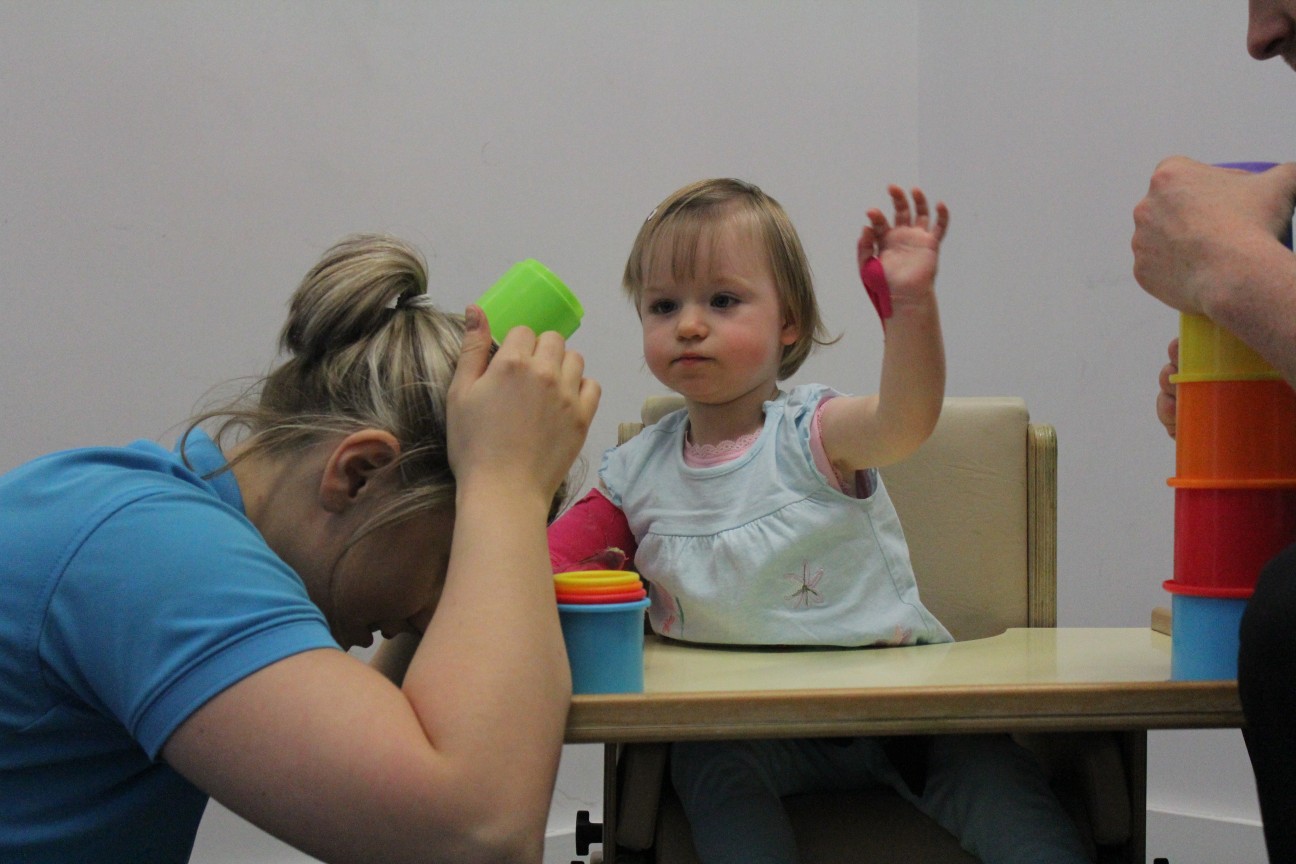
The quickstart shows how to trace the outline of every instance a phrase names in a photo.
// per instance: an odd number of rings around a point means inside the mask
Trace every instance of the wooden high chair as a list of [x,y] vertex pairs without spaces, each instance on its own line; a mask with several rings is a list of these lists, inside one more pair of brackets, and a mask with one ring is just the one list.
[[[960,642],[993,636],[1011,627],[1056,627],[1057,446],[1053,427],[1031,423],[1023,400],[1006,397],[948,397],[934,434],[912,457],[881,471],[908,540],[922,600]],[[1015,735],[1039,758],[1065,808],[1075,820],[1096,862],[1144,862],[1146,752],[1144,732],[1052,732]],[[804,862],[974,862],[951,835],[889,790],[793,796],[785,799]],[[605,782],[603,851],[591,860],[696,864],[690,830],[668,777],[668,744],[608,744],[605,764],[617,774]],[[641,423],[620,424],[621,443],[683,403],[676,397],[652,397],[644,403]],[[577,844],[598,840],[599,828],[582,815]]]

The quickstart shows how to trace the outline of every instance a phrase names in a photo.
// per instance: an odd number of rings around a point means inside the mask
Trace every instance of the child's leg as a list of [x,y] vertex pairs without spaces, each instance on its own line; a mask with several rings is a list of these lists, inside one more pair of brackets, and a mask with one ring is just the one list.
[[1006,735],[937,736],[932,740],[925,791],[914,803],[958,838],[963,847],[987,864],[1021,864],[1040,862],[1065,864],[1091,861],[1076,827],[1055,797],[1035,757]]
[[672,779],[691,826],[696,851],[703,864],[754,864],[760,862],[787,864],[797,861],[794,834],[780,798],[787,795],[817,790],[852,788],[874,782],[879,772],[890,772],[880,746],[870,739],[857,739],[851,742],[828,739],[795,739],[789,740],[702,742],[672,744]]

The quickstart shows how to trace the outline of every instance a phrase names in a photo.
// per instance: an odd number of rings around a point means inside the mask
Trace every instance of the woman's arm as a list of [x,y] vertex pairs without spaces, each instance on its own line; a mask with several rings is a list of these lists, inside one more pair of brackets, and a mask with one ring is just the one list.
[[1208,166],[1179,156],[1163,160],[1152,176],[1148,193],[1134,210],[1135,231],[1131,242],[1135,260],[1134,276],[1150,295],[1181,311],[1205,315],[1249,345],[1291,381],[1296,384],[1296,258],[1280,239],[1289,231],[1296,194],[1296,163],[1281,165],[1259,174]]
[[[577,454],[598,403],[598,384],[583,378],[583,362],[554,333],[535,338],[520,330],[510,334],[487,369],[490,340],[483,321],[469,331],[449,400],[450,454],[458,485],[453,543],[441,599],[412,658],[401,689],[355,658],[331,649],[305,652],[268,666],[228,688],[192,715],[170,738],[162,754],[177,770],[226,806],[273,834],[324,861],[539,861],[570,695],[570,677],[553,595],[544,528],[551,497]],[[529,430],[548,430],[545,446],[536,447]]]

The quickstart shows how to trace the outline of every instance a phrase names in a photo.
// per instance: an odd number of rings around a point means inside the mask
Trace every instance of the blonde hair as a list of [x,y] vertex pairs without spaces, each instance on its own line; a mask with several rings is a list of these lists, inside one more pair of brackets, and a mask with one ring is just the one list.
[[245,439],[239,454],[221,470],[253,455],[276,455],[296,452],[329,438],[373,427],[390,432],[400,443],[400,456],[384,470],[395,473],[397,490],[350,540],[423,511],[453,505],[456,483],[446,453],[446,396],[460,352],[464,330],[463,316],[438,311],[427,296],[426,264],[417,248],[385,235],[363,234],[346,237],[328,250],[303,278],[290,303],[290,311],[278,341],[286,359],[232,404],[191,418],[184,437],[205,420],[224,418],[213,435],[218,442],[234,433]]
[[753,184],[730,178],[697,181],[672,193],[651,213],[637,234],[624,271],[623,288],[637,307],[645,287],[646,270],[655,259],[659,247],[669,246],[672,276],[677,279],[694,277],[699,245],[705,242],[714,244],[720,233],[714,229],[725,221],[747,223],[766,252],[777,288],[785,322],[797,326],[798,339],[784,348],[778,374],[780,380],[788,378],[799,369],[816,345],[833,344],[819,313],[810,266],[794,226],[780,204]]

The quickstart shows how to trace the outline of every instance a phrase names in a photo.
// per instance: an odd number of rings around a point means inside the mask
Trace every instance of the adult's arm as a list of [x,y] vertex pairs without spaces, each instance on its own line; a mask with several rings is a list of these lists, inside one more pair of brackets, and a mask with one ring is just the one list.
[[[539,861],[570,694],[570,677],[553,597],[544,526],[552,496],[578,452],[598,402],[598,384],[583,378],[583,361],[551,333],[537,339],[522,328],[511,333],[487,368],[490,340],[484,321],[468,331],[449,401],[450,455],[458,484],[453,545],[441,601],[419,644],[400,688],[355,658],[334,650],[309,651],[272,664],[229,687],[192,715],[169,739],[162,754],[176,769],[238,814],[326,862]],[[541,447],[530,437],[538,428],[548,433]]]
[[1296,193],[1296,163],[1285,164],[1257,174],[1205,165],[1180,156],[1164,160],[1153,173],[1147,195],[1134,210],[1135,230],[1132,241],[1135,278],[1148,293],[1180,311],[1205,315],[1249,345],[1283,374],[1289,382],[1296,383],[1296,257],[1280,240],[1289,229]]

